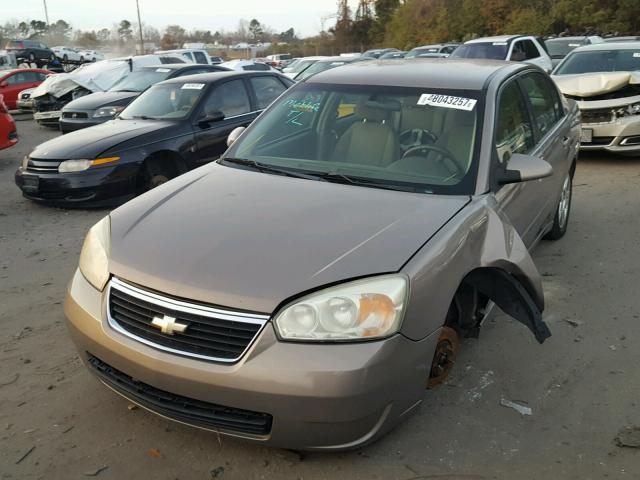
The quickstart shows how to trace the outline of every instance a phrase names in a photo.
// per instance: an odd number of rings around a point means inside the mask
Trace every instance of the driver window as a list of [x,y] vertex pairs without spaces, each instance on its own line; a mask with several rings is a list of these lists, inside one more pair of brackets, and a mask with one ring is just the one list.
[[528,153],[535,145],[532,126],[527,107],[519,87],[516,81],[512,81],[502,89],[499,100],[497,111],[497,118],[495,138],[498,159],[502,164],[506,164],[511,156],[515,153]]
[[204,111],[205,115],[211,114],[217,112],[222,112],[226,118],[242,115],[251,111],[248,93],[242,80],[233,80],[216,86],[214,90],[210,95],[205,104]]

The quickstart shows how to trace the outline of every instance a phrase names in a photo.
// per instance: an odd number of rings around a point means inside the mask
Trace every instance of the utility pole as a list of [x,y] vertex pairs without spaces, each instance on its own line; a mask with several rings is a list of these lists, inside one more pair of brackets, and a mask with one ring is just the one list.
[[140,55],[144,55],[145,51],[144,48],[144,44],[142,26],[139,4],[139,0],[136,0],[137,13],[139,26],[140,44]]
[[48,9],[47,8],[46,0],[43,0],[45,13],[46,24],[49,25]]

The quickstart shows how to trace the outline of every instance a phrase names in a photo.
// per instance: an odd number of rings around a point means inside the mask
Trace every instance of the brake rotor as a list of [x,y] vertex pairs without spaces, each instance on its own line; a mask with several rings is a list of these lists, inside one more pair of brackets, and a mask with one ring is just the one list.
[[455,363],[459,347],[459,338],[457,333],[452,327],[444,326],[441,331],[436,348],[426,388],[431,389],[436,387],[443,383],[447,378]]

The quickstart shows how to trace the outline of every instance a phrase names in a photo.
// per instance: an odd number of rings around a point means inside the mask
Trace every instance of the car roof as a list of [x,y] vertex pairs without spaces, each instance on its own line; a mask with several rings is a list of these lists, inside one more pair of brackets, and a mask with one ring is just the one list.
[[624,50],[632,49],[636,49],[640,52],[640,41],[633,42],[615,42],[590,44],[582,46],[576,48],[573,52],[596,51]]
[[184,63],[180,63],[176,64],[166,64],[150,65],[144,66],[140,69],[148,70],[160,68],[168,69],[173,70],[178,70],[186,68],[199,68],[211,66],[212,67],[216,67],[220,68],[219,66],[209,65],[204,64]]
[[562,41],[584,40],[590,38],[590,36],[582,35],[578,36],[569,36],[559,37],[549,38],[544,41],[546,42],[550,42],[558,40]]
[[332,56],[330,57],[322,57],[324,58],[318,60],[318,63],[337,62],[341,62],[350,63],[356,61],[369,61],[366,59],[361,58],[363,57],[354,57],[336,56]]
[[319,73],[304,81],[308,83],[392,86],[424,88],[438,88],[454,90],[482,90],[490,77],[500,71],[505,75],[522,69],[526,65],[490,60],[463,59],[423,58],[412,58],[399,60],[377,60],[357,62]]
[[208,73],[203,73],[169,79],[159,83],[161,84],[180,83],[200,83],[211,84],[221,80],[234,77],[271,75],[280,76],[277,72],[271,71],[238,71],[230,70],[228,71],[215,71]]
[[516,38],[527,36],[528,35],[500,35],[502,36],[483,37],[467,41],[464,43],[470,44],[474,43],[497,42],[507,42]]

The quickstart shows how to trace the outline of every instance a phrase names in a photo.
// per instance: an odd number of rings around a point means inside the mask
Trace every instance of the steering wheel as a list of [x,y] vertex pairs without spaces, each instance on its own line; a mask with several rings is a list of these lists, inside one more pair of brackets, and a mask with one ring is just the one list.
[[429,130],[417,128],[415,129],[409,129],[402,132],[399,137],[399,144],[404,151],[416,146],[429,145],[435,143],[437,136]]
[[455,155],[449,150],[443,147],[436,145],[420,145],[409,148],[402,156],[401,159],[417,154],[416,156],[420,156],[429,159],[429,152],[435,152],[437,155],[435,159],[436,162],[441,164],[454,176],[464,177],[465,172],[457,161]]

